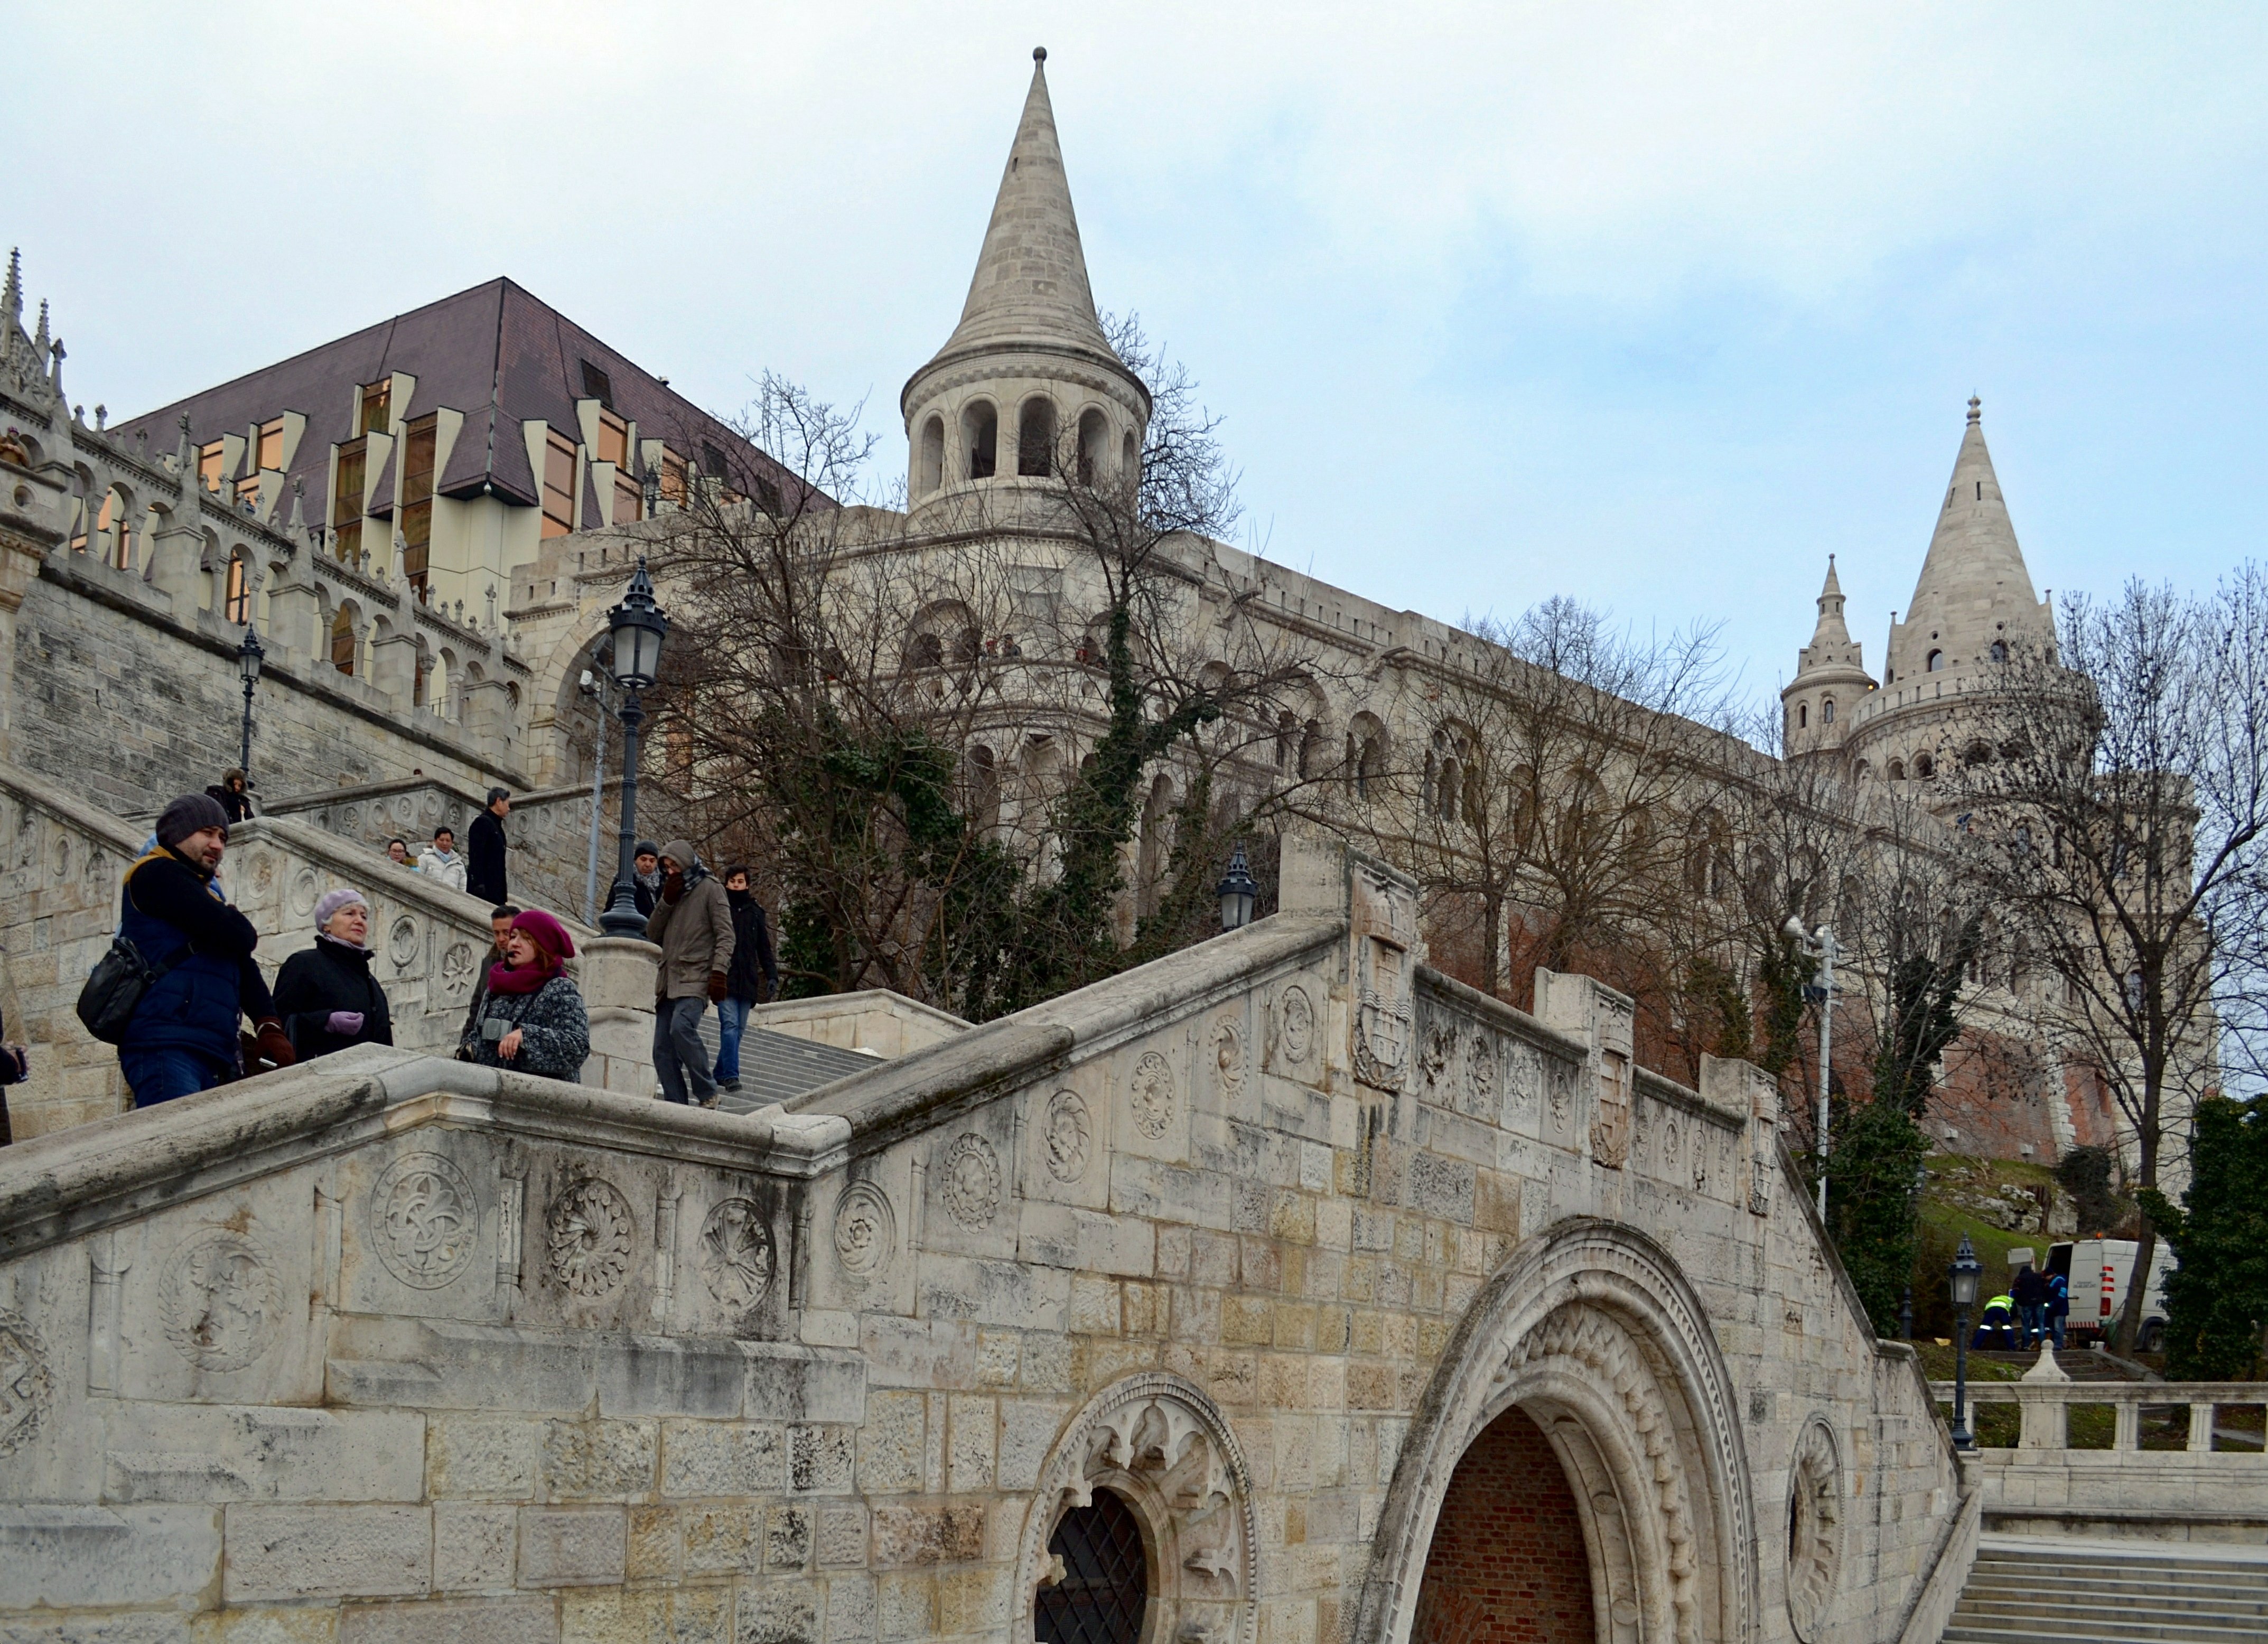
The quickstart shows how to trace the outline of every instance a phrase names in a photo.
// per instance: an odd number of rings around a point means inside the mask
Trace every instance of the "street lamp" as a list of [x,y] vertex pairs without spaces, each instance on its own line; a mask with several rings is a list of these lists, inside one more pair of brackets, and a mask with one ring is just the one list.
[[1808,934],[1800,916],[1791,915],[1783,926],[1783,934],[1820,956],[1819,982],[1805,989],[1807,999],[1819,1005],[1820,1058],[1818,1104],[1815,1148],[1817,1171],[1817,1210],[1823,1226],[1828,1213],[1827,1165],[1829,1142],[1832,1007],[1835,985],[1834,968],[1838,951],[1833,929],[1823,923]]
[[1239,930],[1250,923],[1259,888],[1248,871],[1243,842],[1237,841],[1226,873],[1217,888],[1220,907],[1221,925],[1225,932]]
[[600,675],[589,668],[581,671],[578,689],[593,701],[595,714],[593,792],[587,852],[586,915],[595,925],[598,918],[598,874],[604,780],[604,721],[609,709],[606,697],[606,683]]
[[1948,1269],[1950,1298],[1956,1315],[1955,1346],[1956,1362],[1952,1439],[1957,1450],[1964,1451],[1975,1449],[1975,1441],[1968,1428],[1965,1399],[1965,1365],[1970,1310],[1977,1300],[1982,1267],[1976,1257],[1969,1235],[1964,1233],[1955,1257]]
[[247,791],[251,785],[250,746],[252,733],[252,704],[254,689],[264,660],[264,649],[251,622],[247,620],[237,654],[243,689],[244,699],[239,768],[245,771]]
[[617,876],[613,885],[610,903],[599,922],[607,935],[617,937],[644,937],[646,921],[636,907],[633,873],[637,770],[637,733],[644,716],[638,693],[655,683],[662,644],[668,630],[667,619],[656,605],[644,559],[642,555],[622,601],[609,612],[613,677],[623,694],[619,711],[624,736],[623,778]]

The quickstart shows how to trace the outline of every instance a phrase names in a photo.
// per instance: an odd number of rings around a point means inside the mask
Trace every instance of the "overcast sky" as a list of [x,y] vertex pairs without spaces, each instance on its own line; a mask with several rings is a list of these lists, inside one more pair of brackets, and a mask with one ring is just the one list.
[[1197,375],[1242,470],[1248,546],[1374,598],[1452,620],[1567,593],[1645,628],[1712,621],[1759,696],[1791,673],[1830,549],[1870,667],[1912,588],[1973,390],[2036,584],[2106,592],[2134,571],[2200,586],[2257,549],[2268,503],[2260,446],[2268,415],[2268,6],[1753,3],[1434,5],[682,4],[118,5],[26,0],[11,7],[0,239],[23,247],[31,295],[53,298],[73,397],[127,417],[502,273],[697,399],[729,413],[768,366],[867,409],[889,470],[903,470],[897,390],[955,323],[1038,43],[1049,48],[1049,76],[1098,303],[1134,311]]

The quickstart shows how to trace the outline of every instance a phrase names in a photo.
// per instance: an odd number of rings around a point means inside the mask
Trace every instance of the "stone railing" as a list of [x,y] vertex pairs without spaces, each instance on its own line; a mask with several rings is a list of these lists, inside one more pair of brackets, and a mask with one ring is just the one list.
[[[1972,1432],[1982,1412],[2014,1404],[2019,1415],[2014,1445],[1978,1449],[1965,1464],[1982,1489],[1986,1530],[2144,1537],[2154,1539],[2260,1541],[2268,1532],[2268,1458],[2256,1422],[2268,1398],[2268,1384],[2251,1382],[2074,1382],[2043,1380],[1969,1385]],[[1951,1401],[1952,1383],[1940,1382],[1931,1387],[1941,1404]]]
[[[72,1008],[85,977],[107,947],[117,924],[121,876],[144,843],[145,832],[13,766],[0,764],[0,998],[9,1036],[33,1046],[31,1080],[8,1093],[14,1134],[20,1139],[117,1113],[129,1104],[113,1050],[85,1035]],[[258,959],[271,979],[284,958],[313,943],[312,910],[325,890],[348,884],[371,902],[373,971],[387,991],[397,1046],[447,1054],[454,1046],[479,967],[491,941],[486,904],[389,861],[381,853],[296,820],[266,816],[236,827],[220,872],[225,891],[261,933]],[[596,1052],[612,1059],[586,1076],[616,1088],[637,1088],[650,1024],[650,969],[643,984],[629,977],[635,965],[608,964],[608,985],[593,993],[585,977]],[[571,918],[566,919],[580,947],[595,934]]]

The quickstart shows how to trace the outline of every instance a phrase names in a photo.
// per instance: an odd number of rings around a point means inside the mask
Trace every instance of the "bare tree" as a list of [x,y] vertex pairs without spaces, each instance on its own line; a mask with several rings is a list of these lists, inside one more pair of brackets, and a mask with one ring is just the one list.
[[1367,830],[1383,853],[1414,873],[1436,909],[1466,904],[1476,913],[1481,986],[1499,995],[1521,985],[1535,966],[1661,967],[1666,936],[1679,925],[1695,827],[1708,839],[1715,800],[1738,754],[1714,630],[1694,628],[1660,641],[1637,638],[1574,601],[1553,599],[1508,623],[1469,620],[1476,644],[1467,660],[1406,660],[1421,703],[1411,730],[1382,773],[1389,802],[1370,807]]
[[[2193,1103],[2219,1083],[2225,1027],[2237,1029],[2236,1054],[2255,1057],[2264,909],[2264,826],[2268,824],[2268,574],[2248,562],[2209,595],[2195,600],[2135,580],[2113,601],[2066,600],[2058,645],[2003,649],[1978,736],[1959,755],[1976,872],[2061,989],[2048,1019],[2066,1058],[2089,1065],[2105,1081],[2133,1135],[2133,1186],[2155,1190],[2168,1139],[2182,1134]],[[2134,1341],[2156,1235],[2146,1216],[2118,1337]]]

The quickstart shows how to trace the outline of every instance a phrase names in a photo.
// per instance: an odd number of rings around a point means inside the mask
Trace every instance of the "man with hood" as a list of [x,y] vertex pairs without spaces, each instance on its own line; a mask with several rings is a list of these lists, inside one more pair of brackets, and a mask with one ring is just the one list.
[[690,842],[675,839],[662,848],[659,898],[646,925],[647,939],[660,947],[653,1051],[656,1071],[666,1100],[715,1107],[719,1095],[698,1031],[709,1002],[725,1000],[736,936],[731,905],[724,888],[703,867]]
[[225,901],[214,881],[226,844],[230,822],[220,801],[203,793],[176,798],[158,817],[155,848],[128,867],[122,886],[121,933],[158,976],[143,995],[118,1045],[121,1068],[138,1108],[209,1089],[238,1076],[239,1069],[239,1016],[254,1018],[259,1055],[278,1066],[291,1065],[295,1055],[253,955],[258,938],[250,920]]

